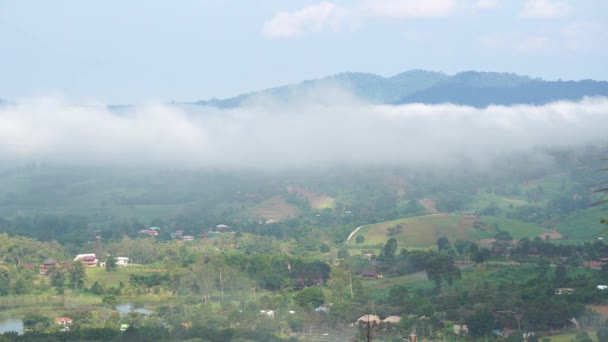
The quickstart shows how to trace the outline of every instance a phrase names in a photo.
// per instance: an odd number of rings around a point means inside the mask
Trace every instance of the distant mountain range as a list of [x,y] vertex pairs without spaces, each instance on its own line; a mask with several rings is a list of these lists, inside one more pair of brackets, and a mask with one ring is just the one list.
[[225,99],[214,99],[196,102],[193,104],[227,108],[239,107],[259,97],[270,97],[278,101],[287,101],[308,92],[327,87],[339,87],[349,91],[363,101],[376,104],[391,104],[424,103],[431,104],[450,103],[481,108],[491,105],[531,104],[537,105],[560,100],[578,100],[586,96],[608,96],[608,82],[591,80],[575,81],[550,81],[509,73],[467,71],[451,76],[443,73],[421,70],[412,70],[388,78],[368,73],[343,73],[319,79],[304,81],[298,84],[283,86],[241,95]]

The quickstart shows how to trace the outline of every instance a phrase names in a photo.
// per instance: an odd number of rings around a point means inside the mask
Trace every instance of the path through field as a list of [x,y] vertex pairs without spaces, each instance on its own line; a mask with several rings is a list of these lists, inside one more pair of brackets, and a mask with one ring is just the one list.
[[[407,218],[409,219],[413,219],[425,217],[443,217],[446,215],[444,214],[427,214],[429,215],[425,215],[410,217]],[[347,238],[346,244],[348,245],[349,242],[353,235],[357,233],[359,230],[368,225],[363,225],[356,228],[351,232]]]

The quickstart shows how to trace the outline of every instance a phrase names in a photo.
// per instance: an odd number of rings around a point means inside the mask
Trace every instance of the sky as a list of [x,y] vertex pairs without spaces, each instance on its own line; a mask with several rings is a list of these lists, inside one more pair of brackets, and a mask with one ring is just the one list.
[[451,74],[468,70],[510,72],[548,79],[587,79],[608,80],[608,0],[384,0],[282,1],[192,0],[170,1],[145,0],[67,1],[0,0],[0,99],[15,101],[22,99],[52,96],[79,103],[130,104],[164,103],[168,101],[189,101],[230,97],[238,94],[331,75],[346,71],[374,73],[389,76],[411,69],[426,69]]

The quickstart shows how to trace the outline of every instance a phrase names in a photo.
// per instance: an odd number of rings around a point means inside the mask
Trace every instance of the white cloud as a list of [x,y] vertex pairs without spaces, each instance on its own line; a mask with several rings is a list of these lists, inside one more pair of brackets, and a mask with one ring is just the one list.
[[280,38],[288,38],[302,35],[307,32],[338,31],[345,27],[354,27],[361,21],[373,19],[404,19],[435,18],[444,17],[453,13],[457,8],[455,0],[427,0],[423,1],[413,0],[366,0],[350,7],[341,7],[329,2],[323,2],[293,11],[282,11],[277,13],[269,20],[264,23],[262,29],[262,34],[269,37]]
[[482,47],[494,50],[515,54],[532,54],[547,51],[551,49],[552,45],[550,41],[547,37],[538,35],[523,35],[519,33],[500,34],[494,33],[496,34],[487,34],[483,35],[479,38],[479,42]]
[[526,0],[524,7],[520,15],[525,18],[537,18],[550,19],[564,16],[570,12],[570,7],[568,3],[564,1],[548,0]]
[[475,5],[475,9],[482,10],[488,10],[497,8],[499,5],[499,0],[478,0]]
[[524,53],[535,52],[541,51],[546,49],[548,45],[548,42],[546,38],[542,36],[527,36],[520,41],[516,47],[519,51]]
[[28,100],[12,105],[0,107],[0,160],[39,161],[80,163],[160,165],[174,167],[229,166],[261,167],[304,166],[309,167],[339,163],[353,163],[363,165],[437,163],[444,165],[463,157],[480,163],[491,162],[491,158],[514,152],[528,152],[543,146],[569,146],[606,140],[605,129],[608,125],[608,98],[585,99],[579,102],[560,102],[539,106],[493,106],[483,109],[452,105],[431,105],[417,104],[394,106],[364,104],[337,89],[320,89],[295,102],[275,102],[271,99],[265,99],[242,108],[227,110],[202,107],[175,107],[156,105],[131,108],[117,114],[103,107],[79,106],[52,99]]
[[291,37],[298,36],[307,31],[319,32],[329,28],[334,31],[339,29],[342,24],[344,16],[344,10],[329,2],[321,2],[320,4],[308,6],[296,11],[290,12],[279,12],[263,25],[262,34],[271,37]]
[[415,0],[367,0],[361,6],[361,10],[369,15],[374,17],[391,18],[404,19],[427,18],[432,18],[443,17],[452,14],[456,8],[456,4],[454,0],[427,0],[423,1]]

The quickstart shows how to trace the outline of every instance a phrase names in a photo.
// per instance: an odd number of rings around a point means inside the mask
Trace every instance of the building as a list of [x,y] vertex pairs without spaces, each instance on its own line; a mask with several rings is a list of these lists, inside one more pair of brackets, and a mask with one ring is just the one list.
[[60,267],[61,265],[57,260],[53,259],[46,259],[40,264],[39,268],[39,272],[41,275],[45,275],[48,274],[49,269],[53,267]]
[[129,258],[127,257],[117,257],[116,260],[116,265],[119,266],[128,266],[129,264]]
[[99,259],[97,258],[95,254],[79,254],[74,258],[74,262],[80,262],[86,267],[97,267]]
[[573,288],[556,288],[555,290],[555,294],[558,295],[571,294],[573,293],[575,289]]

